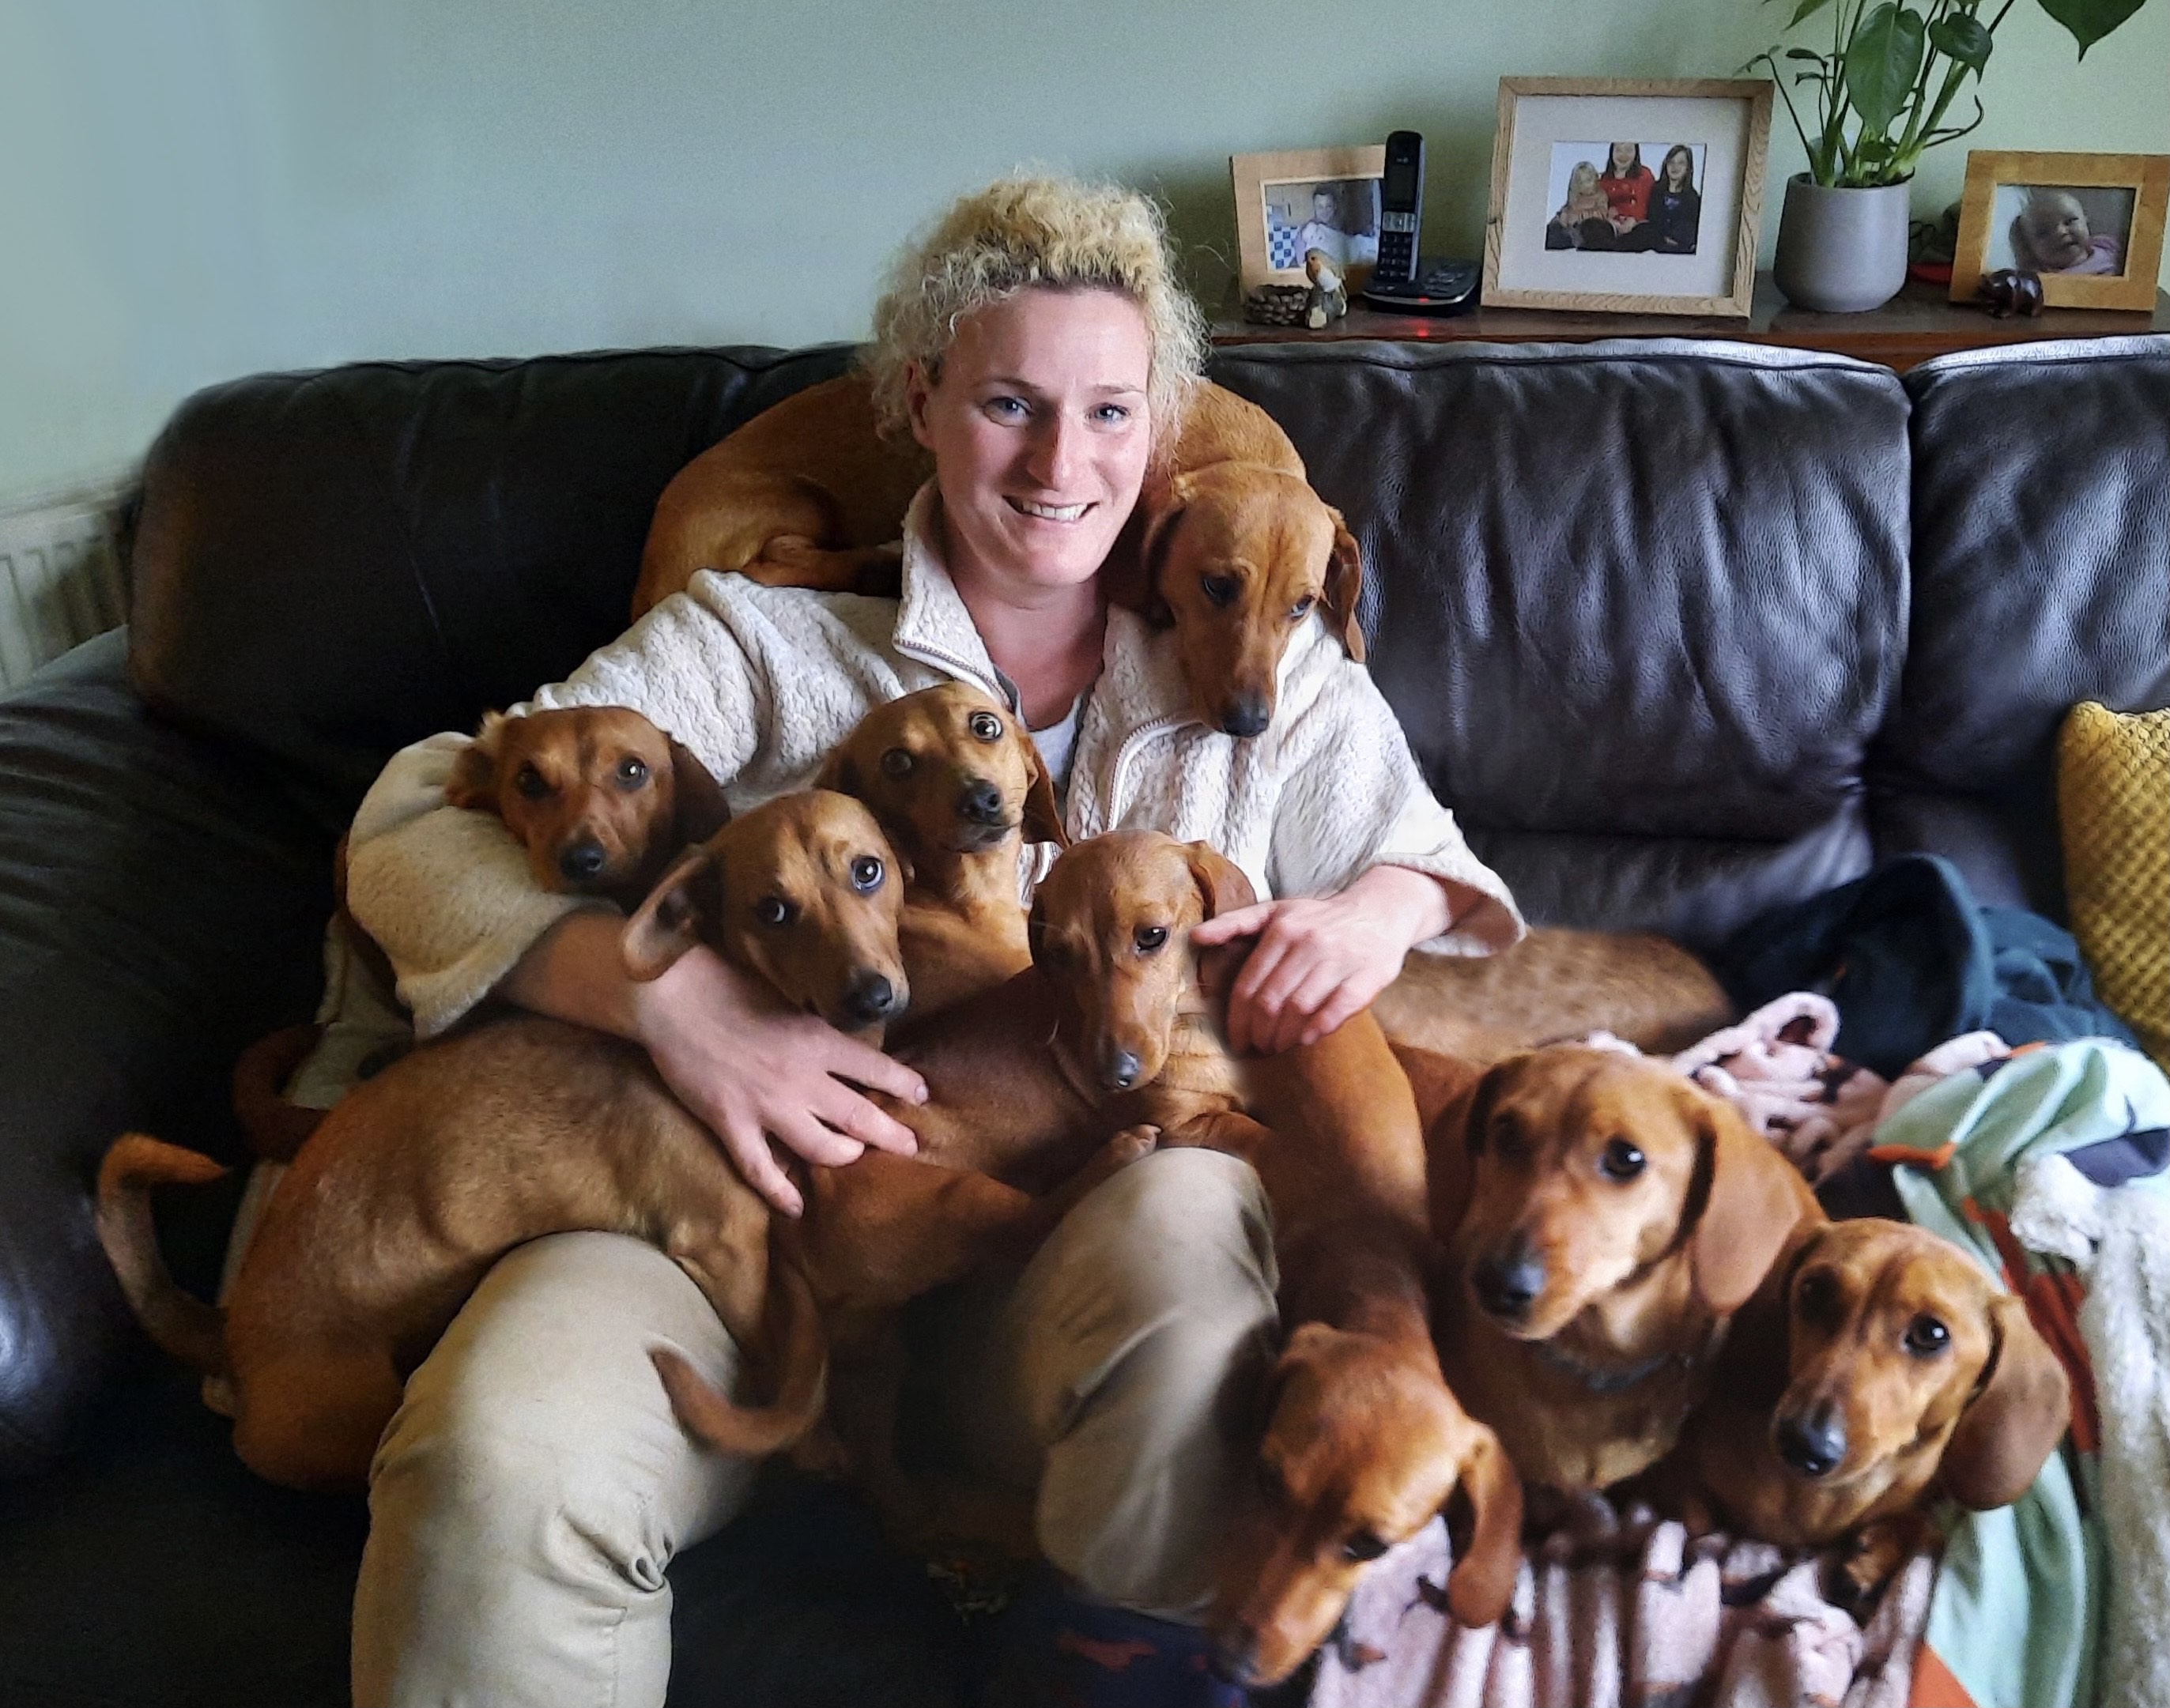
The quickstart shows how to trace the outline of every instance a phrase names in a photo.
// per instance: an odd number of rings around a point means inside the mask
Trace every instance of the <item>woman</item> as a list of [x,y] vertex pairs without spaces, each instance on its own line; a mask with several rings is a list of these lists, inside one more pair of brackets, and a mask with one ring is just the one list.
[[[1104,603],[1097,574],[1198,370],[1198,317],[1175,286],[1157,214],[1125,191],[1015,179],[963,200],[898,266],[875,317],[877,396],[933,456],[937,473],[907,517],[901,600],[813,595],[716,577],[670,600],[535,704],[628,704],[685,741],[740,805],[800,783],[869,704],[950,677],[977,682],[1017,707],[1063,782],[1072,834],[1139,823],[1215,841],[1278,898],[1216,922],[1218,937],[1260,940],[1231,1006],[1237,1043],[1276,1049],[1334,1027],[1383,986],[1410,946],[1444,935],[1478,951],[1510,942],[1520,929],[1510,900],[1430,795],[1370,678],[1313,622],[1292,642],[1283,701],[1308,708],[1280,768],[1236,763],[1234,740],[1184,718],[1172,636]],[[612,1235],[537,1241],[500,1262],[415,1375],[377,1453],[354,1641],[356,1704],[660,1704],[669,1669],[669,1558],[726,1522],[744,1500],[751,1468],[695,1449],[670,1414],[645,1349],[666,1340],[727,1385],[738,1356],[692,1284],[657,1251]],[[1213,1421],[1219,1388],[1274,1327],[1271,1243],[1256,1177],[1228,1156],[1188,1150],[1148,1156],[1082,1202],[974,1333],[954,1425],[987,1475],[1036,1488],[1036,1531],[1050,1561],[1097,1600],[1181,1620],[1201,1610],[1220,1519],[1243,1472]],[[646,986],[624,976],[614,912],[538,891],[500,824],[444,806],[441,783],[464,739],[446,735],[396,756],[361,808],[350,845],[349,905],[390,956],[420,1033],[440,1032],[487,994],[638,1040],[758,1189],[789,1214],[800,1205],[770,1141],[814,1163],[846,1166],[868,1145],[906,1152],[911,1137],[854,1087],[923,1097],[916,1074],[774,1001],[705,949]]]
[[1612,227],[1617,236],[1625,237],[1642,224],[1647,216],[1648,201],[1654,175],[1641,161],[1639,143],[1615,141],[1610,145],[1606,163],[1600,179],[1608,203]]
[[1693,157],[1687,145],[1673,145],[1663,158],[1658,179],[1649,197],[1645,247],[1660,254],[1692,254],[1696,251],[1700,216],[1700,195],[1693,182]]

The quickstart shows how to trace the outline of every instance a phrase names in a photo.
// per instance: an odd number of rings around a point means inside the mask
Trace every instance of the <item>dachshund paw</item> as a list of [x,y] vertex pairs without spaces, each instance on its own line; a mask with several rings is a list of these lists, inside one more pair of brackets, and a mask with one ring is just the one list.
[[1918,1527],[1899,1520],[1879,1520],[1846,1537],[1824,1566],[1822,1588],[1826,1599],[1864,1624],[1888,1583],[1913,1551],[1919,1536]]
[[1141,1124],[1124,1129],[1114,1136],[1107,1145],[1107,1156],[1111,1167],[1120,1167],[1141,1159],[1157,1148],[1162,1138],[1162,1130],[1157,1126]]

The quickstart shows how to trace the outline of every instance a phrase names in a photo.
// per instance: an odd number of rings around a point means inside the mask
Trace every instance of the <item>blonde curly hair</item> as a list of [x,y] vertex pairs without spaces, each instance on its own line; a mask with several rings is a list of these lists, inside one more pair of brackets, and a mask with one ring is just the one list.
[[1157,447],[1171,446],[1193,387],[1201,376],[1206,340],[1202,315],[1178,282],[1162,214],[1148,198],[1121,186],[1047,176],[1008,177],[957,201],[926,236],[900,252],[874,313],[874,343],[864,355],[883,430],[892,435],[907,434],[906,383],[913,363],[938,382],[941,363],[965,316],[1029,287],[1111,289],[1136,302],[1146,318],[1151,348],[1147,403]]

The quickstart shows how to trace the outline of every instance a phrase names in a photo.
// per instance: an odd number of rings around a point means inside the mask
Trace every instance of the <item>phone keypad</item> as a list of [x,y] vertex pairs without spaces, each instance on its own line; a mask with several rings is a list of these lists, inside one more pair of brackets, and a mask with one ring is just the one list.
[[1379,243],[1378,270],[1390,278],[1406,279],[1415,270],[1414,233],[1386,231],[1382,232]]

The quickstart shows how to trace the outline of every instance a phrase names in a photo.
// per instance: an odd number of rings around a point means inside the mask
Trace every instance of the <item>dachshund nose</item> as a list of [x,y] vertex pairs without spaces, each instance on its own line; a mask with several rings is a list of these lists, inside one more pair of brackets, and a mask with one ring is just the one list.
[[1520,1244],[1489,1257],[1476,1265],[1472,1276],[1472,1287],[1481,1305],[1494,1316],[1511,1321],[1525,1317],[1542,1291],[1546,1282],[1546,1269],[1542,1259]]
[[1255,737],[1266,729],[1270,720],[1270,713],[1264,694],[1243,695],[1231,702],[1224,711],[1221,725],[1224,731],[1235,738]]
[[999,823],[1004,821],[1003,803],[1001,792],[996,784],[987,779],[975,779],[965,786],[961,793],[959,808],[961,816],[982,823]]
[[888,1017],[895,1006],[896,994],[890,980],[879,973],[863,974],[854,981],[846,994],[843,1006],[847,1015],[861,1023],[870,1024]]
[[1129,1090],[1136,1085],[1141,1070],[1141,1063],[1136,1054],[1125,1049],[1111,1046],[1105,1057],[1104,1076],[1109,1089],[1120,1092]]
[[1807,1476],[1821,1477],[1835,1469],[1845,1457],[1847,1443],[1842,1422],[1827,1407],[1810,1414],[1780,1417],[1774,1425],[1774,1444],[1782,1460]]
[[585,837],[567,846],[560,853],[559,862],[560,871],[568,880],[577,883],[591,880],[603,869],[607,857],[601,844],[591,837]]

